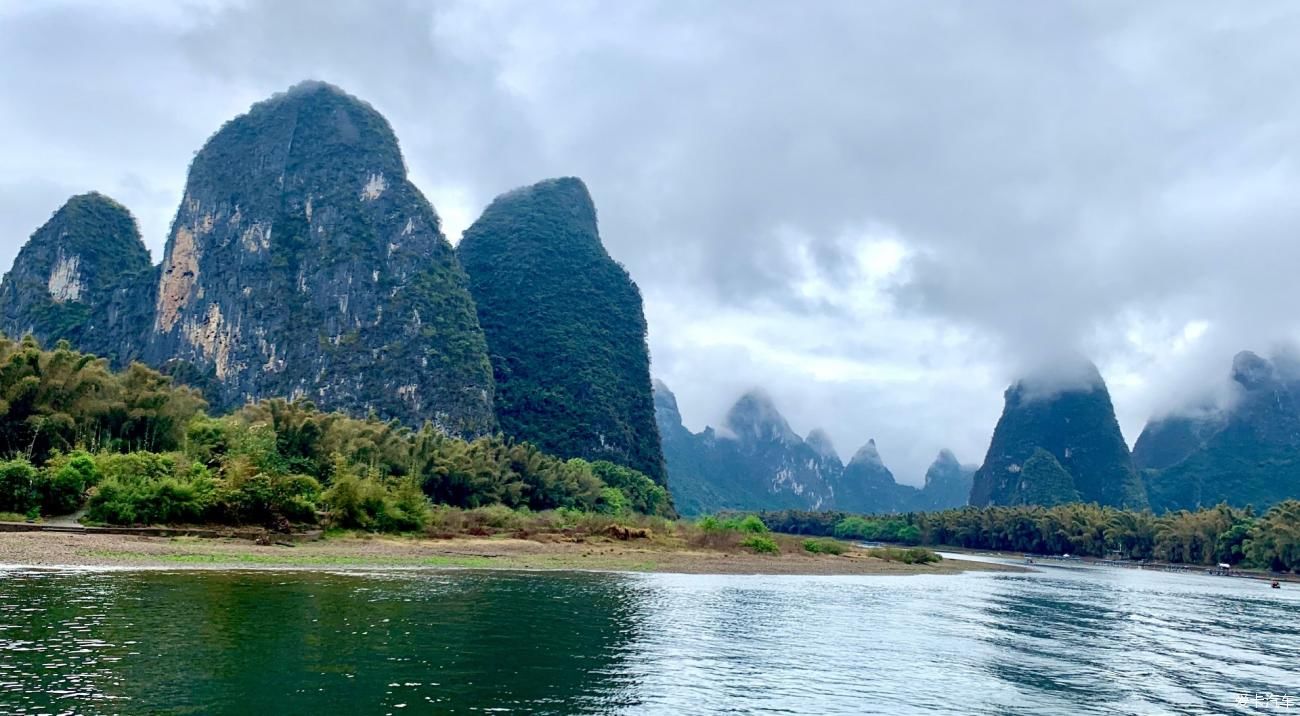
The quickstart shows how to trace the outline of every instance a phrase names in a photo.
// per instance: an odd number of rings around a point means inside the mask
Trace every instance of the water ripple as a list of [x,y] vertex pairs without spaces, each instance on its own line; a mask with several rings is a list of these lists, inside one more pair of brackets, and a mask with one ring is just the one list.
[[545,714],[596,713],[1184,714],[1265,713],[1236,699],[1266,692],[1292,695],[1300,709],[1300,595],[1251,581],[1110,569],[1048,569],[1034,574],[895,577],[800,577],[560,574],[467,572],[337,573],[58,571],[0,569],[0,712],[17,714],[290,713],[438,713],[469,710]]

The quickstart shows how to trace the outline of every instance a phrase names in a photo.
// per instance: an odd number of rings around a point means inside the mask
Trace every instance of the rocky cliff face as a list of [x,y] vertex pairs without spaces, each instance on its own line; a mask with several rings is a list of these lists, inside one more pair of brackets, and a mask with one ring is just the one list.
[[563,456],[610,460],[635,468],[663,483],[666,479],[650,375],[645,321],[640,292],[624,268],[611,258],[600,241],[595,207],[585,185],[576,178],[560,178],[546,181],[499,196],[464,234],[457,250],[469,278],[480,321],[487,337],[497,387],[496,412],[502,431],[517,439],[533,442],[546,452]]
[[326,84],[306,83],[260,104],[225,125],[196,155],[166,249],[156,296],[153,335],[144,355],[156,365],[182,360],[213,376],[217,407],[231,408],[257,396],[309,397],[323,407],[375,412],[415,423],[427,418],[453,433],[478,434],[493,429],[493,387],[484,342],[464,276],[431,206],[408,180],[396,139],[385,119],[370,106]]
[[80,349],[113,359],[119,366],[138,356],[151,317],[147,287],[154,271],[133,217],[122,205],[99,193],[90,193],[71,197],[24,245],[0,285],[0,331],[17,338],[30,333],[47,346],[65,338]]
[[255,106],[220,129],[195,156],[160,268],[152,268],[127,211],[101,196],[76,197],[32,238],[0,290],[4,329],[16,335],[30,331],[46,342],[67,338],[82,350],[125,359],[140,357],[202,388],[217,409],[229,409],[259,397],[305,397],[326,408],[400,419],[415,426],[428,419],[453,434],[476,435],[495,429],[491,368],[466,278],[431,206],[409,181],[391,126],[371,106],[322,83],[305,83]]
[[[1034,464],[1045,472],[1023,473],[1026,462],[1040,449],[1050,455],[1069,476],[1081,500],[1112,506],[1145,507],[1148,501],[1115,417],[1113,406],[1102,377],[1090,363],[1079,372],[1082,378],[1063,385],[1036,379],[1021,380],[1006,390],[1004,411],[996,426],[985,461],[974,476],[970,504],[978,506],[1062,502],[1075,496],[1042,459]],[[1047,474],[1062,494],[1044,494],[1045,485],[1031,484],[1036,474]]]
[[1228,408],[1217,412],[1195,409],[1190,416],[1173,416],[1150,422],[1135,448],[1140,447],[1153,509],[1159,510],[1194,509],[1224,502],[1237,506],[1253,505],[1260,509],[1300,494],[1300,375],[1289,356],[1281,355],[1269,360],[1247,351],[1234,357],[1231,376],[1238,394]]

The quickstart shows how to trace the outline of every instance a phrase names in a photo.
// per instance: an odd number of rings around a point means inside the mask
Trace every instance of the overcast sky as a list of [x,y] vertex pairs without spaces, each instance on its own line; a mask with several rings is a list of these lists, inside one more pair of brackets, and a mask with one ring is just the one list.
[[96,188],[132,209],[157,261],[182,192],[188,162],[209,134],[254,102],[308,77],[329,81],[370,102],[393,122],[413,177],[441,214],[452,241],[497,193],[550,176],[580,175],[595,195],[604,243],[638,281],[646,301],[654,374],[673,387],[690,428],[718,423],[740,391],[763,385],[800,433],[823,425],[846,457],[871,436],[900,481],[916,482],[941,446],[973,464],[983,459],[1007,382],[1022,371],[1080,350],[1097,362],[1111,391],[1130,444],[1148,418],[1221,381],[1236,350],[1268,348],[1296,332],[1300,309],[1300,3],[831,1],[375,2],[302,1],[159,3],[0,1],[0,265],[9,266],[19,246],[69,195]]

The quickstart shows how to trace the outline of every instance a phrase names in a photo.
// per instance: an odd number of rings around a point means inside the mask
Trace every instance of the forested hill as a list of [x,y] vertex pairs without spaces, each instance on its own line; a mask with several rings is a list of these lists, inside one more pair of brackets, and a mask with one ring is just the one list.
[[249,111],[225,124],[195,156],[162,262],[151,335],[143,357],[156,366],[183,360],[212,379],[208,395],[219,409],[231,409],[259,396],[308,397],[325,408],[377,413],[416,424],[427,419],[455,434],[476,435],[493,431],[492,383],[485,345],[464,276],[431,205],[409,181],[397,141],[387,121],[369,105],[327,84],[308,82],[253,106]]
[[[325,409],[435,426],[450,435],[469,438],[502,432],[561,456],[613,461],[666,481],[654,413],[644,315],[638,288],[600,243],[594,204],[580,179],[550,180],[500,196],[466,234],[461,253],[474,272],[478,306],[456,250],[447,242],[433,207],[409,180],[397,140],[387,120],[368,104],[324,82],[305,82],[263,101],[223,125],[194,156],[160,266],[153,266],[128,209],[97,193],[74,197],[33,235],[0,285],[0,330],[15,338],[30,334],[48,346],[59,340],[106,357],[118,368],[140,360],[201,391],[220,412],[272,397],[309,400]],[[492,358],[480,318],[491,328]]]
[[1232,505],[1262,508],[1300,496],[1300,371],[1294,358],[1285,353],[1266,359],[1247,351],[1239,353],[1232,362],[1231,378],[1237,393],[1227,408],[1207,409],[1202,406],[1149,422],[1136,443],[1134,456],[1144,471],[1153,508],[1158,510],[1206,507],[1225,502]]
[[640,292],[625,269],[609,256],[599,237],[596,209],[585,185],[577,178],[552,179],[506,193],[494,200],[464,235],[456,250],[469,278],[480,322],[487,337],[497,387],[496,414],[503,433],[561,456],[614,460],[666,481],[660,436],[655,421],[644,313]]
[[1107,388],[1098,370],[1090,363],[1080,363],[1069,377],[1033,378],[1018,381],[1006,390],[1004,410],[995,428],[986,458],[974,477],[970,501],[972,505],[1056,504],[1079,501],[1138,508],[1147,506],[1147,498],[1118,425]]
[[153,304],[148,286],[155,281],[154,269],[133,217],[125,207],[108,197],[94,192],[71,197],[24,245],[0,285],[0,331],[11,336],[32,335],[47,344],[64,338],[89,351],[113,358],[126,358],[138,354],[145,336]]

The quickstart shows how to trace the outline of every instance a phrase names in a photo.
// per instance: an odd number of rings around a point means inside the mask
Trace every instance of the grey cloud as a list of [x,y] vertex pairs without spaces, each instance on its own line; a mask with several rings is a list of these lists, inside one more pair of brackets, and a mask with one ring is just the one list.
[[[476,213],[501,191],[548,176],[580,174],[597,200],[605,242],[643,288],[650,306],[655,369],[677,392],[690,423],[718,422],[729,401],[752,384],[767,385],[802,433],[822,423],[846,453],[873,435],[899,478],[918,479],[938,447],[951,446],[964,462],[981,459],[1007,381],[1023,370],[1074,352],[1086,353],[1102,367],[1131,440],[1146,417],[1227,373],[1230,356],[1295,334],[1300,174],[1299,10],[1292,4],[935,2],[620,2],[616,3],[318,2],[265,0],[152,10],[96,3],[14,6],[0,10],[1,152],[16,159],[0,172],[4,259],[55,209],[62,194],[99,187],[133,208],[157,256],[192,153],[223,122],[258,99],[308,77],[334,82],[374,104],[394,125],[415,178],[442,212]],[[852,260],[867,225],[887,228],[910,252],[904,271],[866,312],[833,296],[861,290],[866,280]],[[770,357],[775,348],[814,359],[830,355],[895,377],[827,379]],[[764,319],[747,339],[703,347],[680,339],[693,326],[737,314]],[[1204,336],[1173,352],[1168,346],[1194,320],[1208,323]],[[831,295],[805,296],[798,286],[811,279]]]

